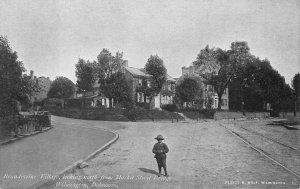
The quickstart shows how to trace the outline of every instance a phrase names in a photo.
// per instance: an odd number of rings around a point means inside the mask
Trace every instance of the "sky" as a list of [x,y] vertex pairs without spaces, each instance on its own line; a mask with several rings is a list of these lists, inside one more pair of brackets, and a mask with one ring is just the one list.
[[191,65],[197,55],[206,45],[228,49],[233,41],[247,41],[252,54],[263,59],[267,58],[278,72],[285,77],[287,83],[291,83],[292,77],[300,71],[300,0],[185,0],[59,0],[49,0],[45,1],[35,0],[0,0],[0,34],[7,37],[13,50],[17,52],[19,57],[28,71],[33,70],[36,76],[46,76],[53,80],[57,76],[64,76],[76,83],[75,66],[79,58],[94,60],[103,48],[107,48],[114,54],[119,51],[124,53],[124,57],[128,62],[129,66],[142,69],[150,56],[156,54],[163,59],[169,75],[176,77],[181,76],[181,67]]

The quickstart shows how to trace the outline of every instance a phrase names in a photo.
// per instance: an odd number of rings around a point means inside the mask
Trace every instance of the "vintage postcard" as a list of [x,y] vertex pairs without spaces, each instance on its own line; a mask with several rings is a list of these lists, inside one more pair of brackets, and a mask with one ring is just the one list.
[[300,0],[130,0],[0,0],[0,189],[141,189],[258,188],[300,188]]

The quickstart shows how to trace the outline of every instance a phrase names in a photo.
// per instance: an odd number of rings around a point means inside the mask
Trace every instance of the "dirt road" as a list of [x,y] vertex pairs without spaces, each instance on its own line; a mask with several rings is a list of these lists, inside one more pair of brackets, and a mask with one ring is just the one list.
[[[212,121],[207,121],[188,123],[154,123],[150,122],[146,123],[122,123],[122,127],[115,128],[119,134],[119,140],[108,149],[100,154],[89,162],[90,166],[69,175],[71,179],[62,179],[51,188],[120,188],[124,189],[157,188],[176,188],[180,189],[201,188],[299,188],[299,179],[248,146],[229,132],[224,127],[220,127],[220,122]],[[161,133],[165,138],[170,149],[167,160],[167,166],[170,177],[157,177],[157,167],[156,162],[151,151],[155,142],[154,137]],[[253,122],[254,125],[258,123]]]

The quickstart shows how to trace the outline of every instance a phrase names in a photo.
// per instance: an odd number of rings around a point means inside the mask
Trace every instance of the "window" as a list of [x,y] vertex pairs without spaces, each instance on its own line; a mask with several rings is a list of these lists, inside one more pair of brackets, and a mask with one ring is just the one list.
[[151,81],[147,80],[147,87],[149,87],[150,89],[151,85],[150,82]]
[[165,88],[165,84],[163,84],[162,89],[165,90],[166,86]]
[[150,97],[148,96],[146,96],[146,103],[150,103]]
[[142,86],[142,79],[138,79],[138,85],[141,86]]
[[222,106],[227,106],[227,99],[222,99]]
[[168,84],[168,90],[171,91],[171,84]]
[[140,102],[140,93],[137,93],[137,100],[135,101]]
[[227,89],[225,89],[224,92],[225,96],[227,92]]
[[144,93],[141,93],[141,102],[144,102]]
[[166,96],[164,94],[162,97],[162,102],[160,103],[165,104],[166,104]]
[[141,103],[144,102],[144,94],[140,92],[138,92],[137,95],[137,102]]
[[216,97],[214,100],[214,107],[218,107],[218,99]]
[[175,89],[175,85],[173,84],[171,84],[171,91],[174,91]]
[[169,104],[173,104],[173,96],[170,96],[169,99]]

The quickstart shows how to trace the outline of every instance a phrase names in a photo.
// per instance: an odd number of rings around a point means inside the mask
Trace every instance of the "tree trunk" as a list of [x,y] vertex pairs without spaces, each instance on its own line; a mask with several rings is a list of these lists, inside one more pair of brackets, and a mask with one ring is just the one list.
[[81,109],[84,109],[84,99],[82,99],[81,104]]
[[216,109],[221,110],[222,98],[222,94],[218,94],[218,108]]
[[112,98],[109,98],[109,108],[112,108]]

